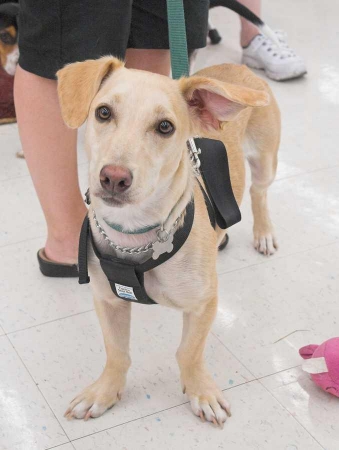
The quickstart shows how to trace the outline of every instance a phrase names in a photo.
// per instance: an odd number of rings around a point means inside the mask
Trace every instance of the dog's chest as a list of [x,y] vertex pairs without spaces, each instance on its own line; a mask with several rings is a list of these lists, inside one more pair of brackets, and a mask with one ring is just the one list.
[[[194,270],[179,256],[175,255],[172,259],[150,271],[144,273],[144,286],[148,296],[161,305],[185,310],[189,310],[201,303],[205,300],[211,287],[208,278],[204,272],[200,273]],[[98,260],[93,255],[90,259],[89,264],[91,279],[91,284],[95,296],[108,299],[114,296],[108,280],[101,268]]]

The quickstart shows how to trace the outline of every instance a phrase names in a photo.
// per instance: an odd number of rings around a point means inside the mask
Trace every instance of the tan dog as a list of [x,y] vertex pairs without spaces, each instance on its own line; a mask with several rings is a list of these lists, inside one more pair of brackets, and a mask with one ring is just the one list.
[[[203,355],[205,342],[217,310],[217,285],[216,262],[218,244],[224,239],[225,231],[212,229],[203,197],[195,179],[185,141],[196,135],[223,140],[227,148],[234,192],[239,205],[243,196],[245,174],[243,144],[246,137],[250,145],[246,154],[252,170],[252,184],[251,191],[254,219],[254,245],[261,253],[270,254],[274,252],[276,245],[267,207],[266,192],[275,175],[280,134],[280,117],[278,107],[268,86],[244,66],[222,65],[205,69],[194,76],[176,81],[166,77],[142,71],[126,69],[118,59],[106,57],[98,60],[72,64],[58,72],[59,97],[64,120],[71,128],[78,128],[87,118],[86,145],[90,163],[89,181],[92,204],[98,219],[111,241],[122,246],[142,246],[154,240],[155,230],[136,235],[125,234],[107,227],[104,220],[112,221],[129,230],[165,222],[169,229],[194,195],[195,213],[193,228],[183,247],[170,260],[145,274],[145,287],[148,295],[160,304],[182,310],[184,317],[183,337],[177,355],[183,389],[189,397],[193,411],[196,415],[215,423],[223,424],[229,412],[229,405],[205,367]],[[72,401],[66,413],[67,417],[86,418],[100,416],[120,399],[130,364],[129,345],[131,303],[115,297],[96,257],[91,253],[89,267],[96,308],[104,336],[107,358],[106,366],[100,378]],[[104,252],[114,254],[94,225],[90,214],[95,243]]]

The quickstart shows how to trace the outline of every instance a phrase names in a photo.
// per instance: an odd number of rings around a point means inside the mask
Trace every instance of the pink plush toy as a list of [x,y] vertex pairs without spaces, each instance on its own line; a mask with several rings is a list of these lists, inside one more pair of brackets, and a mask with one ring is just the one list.
[[317,385],[325,391],[330,393],[339,398],[339,337],[338,337],[327,340],[322,345],[309,345],[304,347],[299,350],[299,353],[305,361],[302,367],[304,371],[310,373],[313,380]]

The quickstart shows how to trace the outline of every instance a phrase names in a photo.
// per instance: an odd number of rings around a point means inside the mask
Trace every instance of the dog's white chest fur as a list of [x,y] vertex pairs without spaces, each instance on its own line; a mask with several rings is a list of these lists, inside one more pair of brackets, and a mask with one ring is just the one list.
[[[144,286],[148,296],[160,305],[186,310],[190,310],[198,304],[202,302],[208,292],[209,286],[209,282],[204,273],[198,274],[189,268],[179,253],[175,255],[167,262],[145,273],[144,280]],[[114,296],[107,278],[100,266],[98,259],[95,257],[92,251],[89,260],[89,268],[91,279],[91,285],[94,292],[94,296],[108,300]]]

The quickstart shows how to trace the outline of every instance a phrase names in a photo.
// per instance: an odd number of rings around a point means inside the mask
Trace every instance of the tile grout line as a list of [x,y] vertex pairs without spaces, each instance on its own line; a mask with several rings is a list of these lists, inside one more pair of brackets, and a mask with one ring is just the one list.
[[33,382],[35,386],[40,393],[42,397],[46,403],[52,414],[64,433],[65,437],[69,441],[62,444],[59,444],[59,446],[69,443],[71,443],[71,441],[68,435],[64,429],[62,425],[58,419],[54,411],[42,392],[38,384],[37,383],[29,370],[21,357],[21,356],[8,336],[6,336],[7,339],[10,344],[15,352],[17,356],[25,368],[29,376]]
[[329,246],[331,246],[339,243],[339,242],[338,238],[332,242],[314,247],[289,254],[285,255],[271,257],[269,258],[264,256],[262,257],[267,259],[266,260],[248,265],[243,267],[238,268],[223,272],[218,272],[217,275],[220,276],[239,271],[249,268],[262,265],[265,264],[273,263],[275,261],[279,260],[293,256],[302,254],[310,251],[315,250]]
[[[96,431],[80,437],[72,439],[71,443],[103,432],[111,430],[130,423],[145,419],[149,417],[155,416],[164,412],[189,404],[191,402],[187,401],[149,414],[144,416],[126,421],[101,430]],[[248,381],[229,387],[230,388],[221,389],[222,392],[224,392],[235,389],[241,386],[245,386],[245,385],[254,383],[255,382],[259,382],[261,386],[263,384],[260,383],[260,379],[268,377],[284,371],[289,370],[299,366],[295,366],[288,368],[278,372]],[[268,391],[268,392],[276,401],[276,398]],[[290,415],[292,414],[288,411],[287,411]],[[322,448],[324,447],[319,444]]]
[[306,432],[323,450],[326,450],[314,436],[302,425],[280,401],[276,398],[274,394],[270,391],[266,387],[262,382],[263,379],[267,378],[272,376],[295,368],[300,367],[300,364],[289,368],[283,369],[280,371],[276,372],[266,375],[260,377],[256,377],[252,371],[247,368],[233,353],[219,338],[219,337],[212,332],[212,335],[217,338],[220,343],[228,350],[237,361],[251,373],[251,375],[255,377],[255,379],[251,381],[256,381],[260,383],[260,384],[280,405]]
[[243,367],[254,377],[254,379],[249,381],[249,382],[254,381],[259,381],[265,378],[284,372],[284,371],[293,369],[301,366],[301,364],[295,365],[269,374],[258,377],[245,365],[243,363],[223,342],[212,330],[211,333],[220,343]]
[[[122,423],[111,426],[101,430],[96,431],[87,435],[82,436],[71,440],[71,443],[103,432],[134,422],[145,419],[149,417],[155,416],[162,413],[182,406],[190,404],[190,400],[183,402],[155,412],[141,416],[138,418],[132,419]],[[221,389],[222,392],[238,388],[238,387],[243,386],[247,384],[249,384],[258,380],[253,380],[246,382],[233,386],[223,389]],[[197,416],[195,418],[199,419]],[[193,411],[192,414],[194,415]]]
[[[71,443],[74,449],[73,441],[79,440],[111,429],[116,428],[123,425],[150,417],[172,409],[177,408],[190,403],[189,401],[184,401],[170,407],[158,410],[158,411],[123,422],[89,434],[79,437],[80,438],[71,439],[67,433],[58,419],[52,407],[47,400],[34,378],[25,364],[10,338],[9,336],[5,335],[6,339],[7,339],[17,355],[21,362],[24,366],[31,379],[52,412],[55,418],[59,424],[65,435],[70,441],[66,443]],[[232,390],[244,385],[249,384],[258,380],[254,379],[253,380],[245,381],[236,385],[221,389],[222,392]],[[67,444],[65,443],[54,447],[50,447],[46,450],[55,449],[61,446]],[[73,317],[72,315],[67,317]]]
[[56,450],[61,447],[65,445],[70,444],[73,449],[76,450],[74,446],[72,441],[68,441],[70,442],[59,445],[51,447],[49,447],[46,449],[44,450]]
[[[338,164],[334,164],[336,165],[328,166],[321,168],[313,169],[309,171],[287,176],[282,178],[275,179],[273,183],[271,184],[273,185],[278,182],[291,179],[292,178],[298,177],[306,175],[311,174],[324,170],[328,170],[333,169],[339,167],[339,165]],[[278,164],[279,166],[279,161]]]
[[58,450],[56,449],[60,448],[65,445],[70,444],[74,450],[76,450],[72,442],[73,441],[69,441],[69,442],[55,446],[46,448],[45,450]]
[[[324,450],[326,450],[324,446],[319,442],[307,428],[294,416],[292,414],[286,406],[282,403],[280,401],[260,380],[258,380],[260,384],[275,400],[291,417],[295,420],[318,445]],[[288,370],[290,369],[285,369]]]
[[32,241],[32,240],[39,239],[45,237],[46,239],[46,233],[40,235],[39,236],[31,237],[30,238],[19,241],[7,243],[8,244],[1,244],[0,246],[0,250],[7,247]]
[[[6,336],[8,340],[24,366],[29,375],[49,407],[60,426],[68,439],[70,444],[74,447],[73,442],[113,429],[117,428],[124,425],[151,417],[176,408],[187,405],[191,402],[185,401],[167,408],[161,409],[155,412],[111,426],[77,438],[73,439],[70,438],[62,426],[55,413],[42,392],[28,369],[13,344],[7,336]],[[255,375],[235,357],[231,351],[221,342],[219,338],[212,333],[223,346],[237,359],[239,363],[249,371],[254,378],[253,380],[245,381],[234,386],[229,387],[221,390],[223,392],[235,389],[241,386],[247,385],[255,382],[259,382],[262,387],[288,412],[288,414],[294,418],[284,405],[282,405],[270,391],[262,384],[260,380],[285,371],[300,366],[293,366],[271,374],[265,375],[261,377],[255,377]],[[296,420],[315,441],[323,448],[319,442],[311,435],[305,427]],[[54,447],[49,447],[47,450],[57,449],[59,447],[66,444],[61,444]]]
[[87,310],[72,314],[62,317],[54,319],[24,328],[17,330],[10,331],[7,333],[5,332],[6,337],[7,336],[11,336],[10,335],[28,330],[34,328],[56,322],[62,320],[72,317],[79,316],[77,315],[85,314],[96,310],[94,308]]

